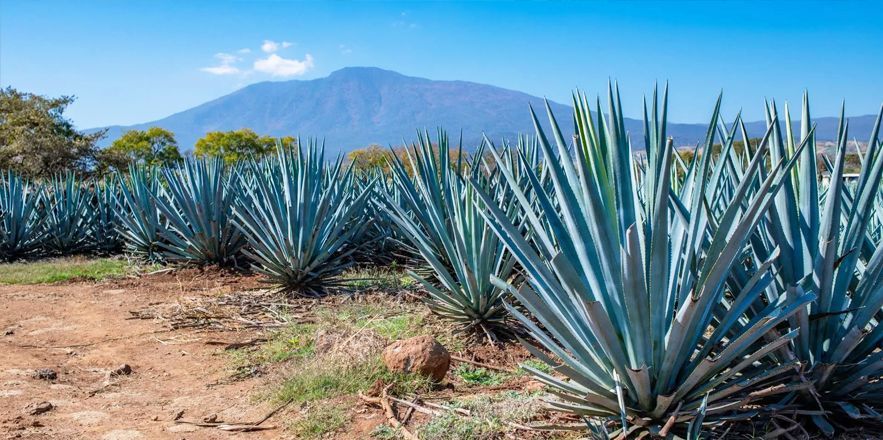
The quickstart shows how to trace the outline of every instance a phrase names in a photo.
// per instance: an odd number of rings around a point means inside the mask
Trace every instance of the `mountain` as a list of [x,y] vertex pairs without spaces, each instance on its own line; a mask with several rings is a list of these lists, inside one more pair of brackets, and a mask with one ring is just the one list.
[[[534,133],[527,105],[532,105],[546,124],[543,99],[520,92],[466,81],[440,81],[408,76],[374,67],[349,67],[334,72],[325,78],[257,83],[203,104],[158,120],[130,126],[112,126],[104,141],[107,145],[127,130],[159,126],[173,131],[183,149],[190,150],[197,139],[210,131],[249,128],[260,134],[273,136],[294,135],[323,138],[330,153],[344,152],[374,143],[388,145],[414,140],[417,129],[445,128],[455,139],[462,129],[465,144],[474,146],[485,132],[495,142],[504,138],[513,139],[517,133]],[[707,128],[704,124],[669,123],[668,132],[678,146],[695,144],[703,140]],[[873,115],[850,118],[850,131],[864,142],[874,121]],[[643,123],[639,120],[626,118],[625,124],[637,149],[643,146]],[[833,139],[837,126],[837,118],[819,118],[818,136],[820,140]],[[571,106],[549,102],[563,128],[570,128]],[[751,136],[762,136],[766,124],[759,122],[747,124]]]

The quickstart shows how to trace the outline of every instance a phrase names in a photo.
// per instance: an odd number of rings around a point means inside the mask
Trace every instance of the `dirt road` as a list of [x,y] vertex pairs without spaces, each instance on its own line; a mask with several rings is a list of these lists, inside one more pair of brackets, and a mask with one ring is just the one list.
[[[206,344],[207,340],[241,341],[253,336],[247,332],[223,332],[201,333],[190,330],[171,331],[160,321],[130,318],[129,311],[157,303],[174,302],[183,295],[217,294],[245,287],[241,284],[252,281],[195,272],[184,272],[137,279],[126,279],[100,283],[79,283],[33,286],[0,286],[0,437],[28,439],[156,439],[281,438],[282,429],[258,432],[236,433],[180,423],[180,420],[199,421],[212,415],[225,422],[256,422],[272,410],[271,405],[251,398],[261,385],[260,378],[229,382],[228,359],[218,347]],[[286,417],[281,414],[266,421],[263,425],[282,426]],[[58,375],[54,379],[37,377],[40,369],[52,370]],[[124,363],[132,368],[131,374],[110,375]]]

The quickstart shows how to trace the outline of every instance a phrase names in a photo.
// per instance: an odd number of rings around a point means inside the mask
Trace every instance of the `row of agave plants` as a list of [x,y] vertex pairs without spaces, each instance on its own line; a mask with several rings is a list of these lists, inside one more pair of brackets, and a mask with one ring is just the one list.
[[880,116],[861,159],[863,168],[856,183],[843,181],[849,125],[843,115],[833,159],[819,154],[806,98],[797,125],[771,101],[766,105],[767,131],[758,145],[737,151],[737,139],[751,145],[741,117],[728,124],[720,114],[720,97],[713,111],[706,137],[693,161],[684,161],[666,135],[668,90],[644,104],[644,154],[634,154],[625,126],[618,90],[610,89],[606,112],[579,93],[574,95],[573,136],[566,138],[550,108],[545,126],[532,111],[536,134],[499,146],[487,139],[472,155],[452,147],[443,131],[434,139],[422,132],[404,159],[391,154],[391,174],[356,175],[339,160],[329,161],[316,142],[297,149],[280,147],[274,156],[229,167],[212,160],[193,160],[169,169],[132,168],[126,176],[86,185],[69,175],[39,187],[7,173],[0,188],[0,254],[3,258],[112,249],[114,242],[147,259],[198,264],[250,265],[285,291],[317,296],[340,284],[339,275],[349,266],[368,259],[382,265],[401,254],[413,256],[410,274],[426,288],[429,308],[475,334],[494,338],[515,333],[535,356],[552,367],[552,374],[525,365],[551,392],[550,406],[583,418],[586,428],[599,437],[655,436],[697,438],[706,427],[742,420],[766,420],[767,436],[798,437],[813,429],[831,435],[848,420],[883,423],[883,272]]
[[191,159],[171,168],[130,167],[129,172],[113,179],[83,180],[71,173],[44,183],[30,182],[9,171],[0,178],[0,261],[94,252],[111,253],[123,249],[129,254],[147,261],[180,264],[239,266],[251,262],[256,270],[283,289],[304,294],[318,294],[333,286],[338,275],[355,262],[354,253],[366,244],[389,239],[388,228],[370,228],[372,222],[373,183],[356,177],[338,161],[327,162],[321,147],[314,142],[301,149],[279,148],[276,155],[266,160],[245,162],[231,167],[216,159]]

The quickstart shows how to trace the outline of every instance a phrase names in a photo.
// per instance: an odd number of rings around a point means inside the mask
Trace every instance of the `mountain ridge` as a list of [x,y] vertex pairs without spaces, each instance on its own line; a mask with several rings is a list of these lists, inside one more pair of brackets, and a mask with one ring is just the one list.
[[[463,80],[435,80],[411,76],[375,67],[346,67],[321,78],[306,80],[267,81],[251,84],[228,94],[160,119],[139,124],[110,126],[102,145],[108,145],[127,130],[159,126],[173,131],[183,150],[191,150],[195,141],[209,131],[249,128],[260,134],[273,136],[294,135],[324,139],[329,154],[342,153],[371,144],[396,145],[414,138],[417,130],[444,128],[454,137],[462,131],[467,147],[479,143],[483,133],[496,142],[504,138],[513,139],[519,133],[534,133],[528,105],[535,107],[545,129],[549,126],[541,113],[545,100],[519,91]],[[704,138],[708,125],[670,122],[666,131],[675,139],[675,145],[694,145]],[[850,117],[850,130],[862,142],[869,134],[875,115]],[[818,140],[833,139],[838,122],[835,117],[816,118]],[[643,121],[626,117],[625,124],[636,149],[643,146]],[[549,105],[563,127],[572,113],[572,107],[549,100]],[[750,137],[763,136],[765,122],[746,122]]]

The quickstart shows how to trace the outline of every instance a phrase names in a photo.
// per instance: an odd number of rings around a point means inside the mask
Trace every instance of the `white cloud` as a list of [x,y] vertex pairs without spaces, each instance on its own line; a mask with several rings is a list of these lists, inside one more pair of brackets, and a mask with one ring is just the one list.
[[199,70],[215,75],[230,75],[240,73],[240,69],[233,65],[242,59],[232,54],[224,53],[217,53],[214,57],[218,60],[220,64],[216,66],[204,67]]
[[209,73],[215,75],[230,75],[239,73],[240,71],[239,69],[233,66],[225,65],[218,66],[206,67],[200,69],[201,71]]
[[287,41],[277,42],[270,40],[265,40],[261,46],[261,50],[266,53],[272,53],[276,52],[280,49],[288,48],[288,47],[292,46],[292,43]]
[[244,48],[237,50],[237,53],[242,54],[247,54],[251,53],[251,49],[249,48]]
[[392,27],[402,29],[417,29],[419,26],[419,24],[413,21],[408,18],[409,16],[408,12],[404,11],[400,13],[399,18],[392,22]]
[[266,58],[256,60],[253,66],[254,70],[276,76],[295,76],[302,75],[314,67],[314,63],[312,55],[306,54],[304,60],[289,59],[283,58],[276,54],[271,54]]
[[340,44],[339,47],[340,53],[343,55],[348,55],[352,53],[354,51],[349,46],[342,44]]

